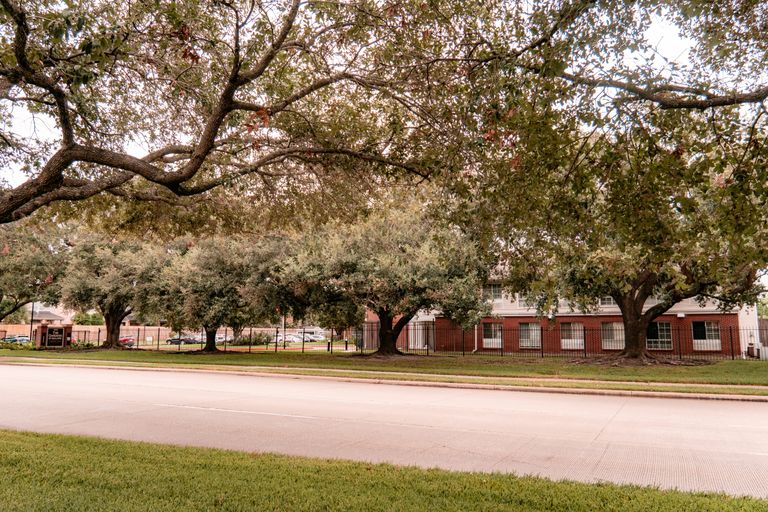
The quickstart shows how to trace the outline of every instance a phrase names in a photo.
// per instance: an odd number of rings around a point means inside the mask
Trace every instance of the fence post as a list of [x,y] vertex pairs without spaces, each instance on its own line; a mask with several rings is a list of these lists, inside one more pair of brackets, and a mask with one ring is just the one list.
[[305,351],[305,327],[306,326],[302,325],[302,339],[301,352],[304,353]]
[[589,331],[587,328],[583,328],[583,349],[584,357],[586,360],[587,356],[587,348],[589,335]]
[[229,328],[225,327],[224,336],[224,352],[226,352],[227,348],[227,333],[228,329]]
[[278,345],[279,341],[278,337],[279,333],[279,328],[276,328],[275,339],[275,353],[277,353],[278,349]]
[[734,344],[733,335],[733,326],[729,326],[730,349],[731,353],[731,360],[735,360]]
[[101,330],[100,327],[97,331],[97,346],[100,346],[100,334]]
[[683,359],[682,350],[682,341],[680,333],[680,327],[678,326],[676,327],[677,335],[676,339],[677,337],[678,356],[681,361]]
[[463,326],[461,327],[462,331],[462,356],[465,356],[465,332],[466,332]]
[[248,352],[251,353],[252,341],[253,328],[251,327],[250,326],[249,335],[249,339]]
[[541,358],[544,358],[544,340],[546,335],[546,331],[541,328],[541,326],[539,326],[539,334],[540,348],[540,352]]
[[429,344],[428,325],[426,324],[422,324],[423,330],[422,336],[423,335],[426,341],[425,346],[426,344],[426,354],[428,357],[429,353]]
[[329,343],[329,352],[333,354],[333,350],[334,334],[332,330],[331,339]]

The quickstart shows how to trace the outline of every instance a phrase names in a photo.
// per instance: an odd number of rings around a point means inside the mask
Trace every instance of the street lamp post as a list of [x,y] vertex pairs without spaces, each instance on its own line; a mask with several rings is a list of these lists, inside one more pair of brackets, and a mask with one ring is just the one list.
[[33,339],[33,332],[34,312],[35,303],[33,300],[31,308],[30,325],[30,333],[29,335],[30,343]]

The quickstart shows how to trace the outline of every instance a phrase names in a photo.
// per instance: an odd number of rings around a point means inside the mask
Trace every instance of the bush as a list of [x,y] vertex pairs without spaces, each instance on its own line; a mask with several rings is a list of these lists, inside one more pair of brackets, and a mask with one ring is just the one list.
[[[273,342],[273,339],[271,335],[266,333],[260,332],[254,332],[250,339],[250,343],[253,345],[267,345]],[[249,336],[243,334],[237,342],[232,342],[232,345],[249,345]]]
[[96,344],[89,342],[82,342],[75,340],[74,339],[70,348],[73,350],[83,350],[96,348]]
[[24,343],[12,342],[8,342],[0,341],[0,349],[15,350],[30,350],[34,348],[34,344],[31,342]]

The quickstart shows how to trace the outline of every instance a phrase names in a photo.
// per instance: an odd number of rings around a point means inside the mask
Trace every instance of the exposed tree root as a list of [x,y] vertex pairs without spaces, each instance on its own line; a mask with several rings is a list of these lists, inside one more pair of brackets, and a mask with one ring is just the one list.
[[367,357],[385,358],[392,357],[399,357],[409,355],[400,351],[399,349],[395,348],[394,351],[390,350],[384,351],[378,350],[372,354],[364,355]]
[[591,357],[569,360],[569,363],[578,364],[591,364],[618,367],[666,366],[697,366],[713,364],[714,361],[698,359],[683,359],[644,352],[638,355],[634,354],[627,354],[623,352],[622,353],[596,357]]

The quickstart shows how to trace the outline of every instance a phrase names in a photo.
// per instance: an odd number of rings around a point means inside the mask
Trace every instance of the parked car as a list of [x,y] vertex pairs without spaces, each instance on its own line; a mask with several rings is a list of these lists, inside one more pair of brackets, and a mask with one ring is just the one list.
[[292,334],[288,334],[284,335],[282,334],[278,334],[272,338],[272,342],[285,342],[289,343],[296,342],[301,342],[302,340],[301,335]]
[[26,343],[30,341],[30,340],[29,336],[25,335],[10,335],[12,336],[7,336],[1,340],[4,342],[9,343]]
[[119,344],[123,346],[131,348],[135,345],[135,338],[132,336],[126,336],[119,338]]
[[187,344],[197,344],[200,342],[192,337],[184,336],[176,336],[167,339],[166,342],[168,344],[178,345]]
[[218,334],[216,336],[216,343],[231,342],[234,338],[230,335]]
[[325,339],[325,336],[317,334],[305,334],[305,340],[310,341],[321,341]]

